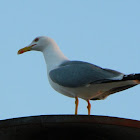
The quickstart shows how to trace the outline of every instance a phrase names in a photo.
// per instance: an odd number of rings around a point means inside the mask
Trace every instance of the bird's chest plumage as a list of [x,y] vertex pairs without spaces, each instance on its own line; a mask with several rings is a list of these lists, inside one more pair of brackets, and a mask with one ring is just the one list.
[[76,97],[70,92],[71,91],[66,88],[58,84],[53,82],[48,75],[48,79],[50,84],[53,89],[62,94],[66,96],[72,97]]
[[76,97],[76,96],[86,100],[89,99],[90,99],[99,95],[102,93],[100,89],[101,89],[100,87],[96,85],[97,86],[90,85],[82,87],[71,88],[62,86],[52,81],[50,77],[48,75],[48,78],[49,82],[53,89],[54,89],[58,92],[66,96],[72,97]]

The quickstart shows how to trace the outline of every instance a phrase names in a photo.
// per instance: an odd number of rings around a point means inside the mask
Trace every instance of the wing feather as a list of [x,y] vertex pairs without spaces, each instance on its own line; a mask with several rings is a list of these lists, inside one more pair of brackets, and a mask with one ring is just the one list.
[[94,84],[101,83],[106,81],[113,80],[114,77],[116,77],[120,78],[120,76],[123,77],[123,74],[119,72],[112,70],[108,69],[104,69],[95,65],[86,62],[78,61],[67,61],[62,64],[57,68],[51,71],[50,71],[49,75],[52,81],[62,86],[69,87],[76,87],[85,86],[89,84]]

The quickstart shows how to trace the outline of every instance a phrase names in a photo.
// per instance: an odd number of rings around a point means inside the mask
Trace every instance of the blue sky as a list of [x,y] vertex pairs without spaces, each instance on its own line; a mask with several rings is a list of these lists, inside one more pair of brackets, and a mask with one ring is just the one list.
[[[64,114],[74,114],[75,104],[75,99],[61,95],[52,89],[48,82],[46,70],[46,65],[42,54],[38,52],[28,52],[21,55],[17,55],[17,51],[27,45],[36,37],[42,35],[48,36],[54,39],[60,47],[64,54],[71,60],[80,60],[89,62],[105,68],[110,68],[127,74],[132,73],[139,73],[140,71],[140,22],[140,7],[139,9],[140,1],[138,0],[119,0],[115,1],[109,0],[49,0],[26,0],[22,1],[16,0],[8,1],[10,0],[1,1],[0,8],[0,14],[1,20],[0,25],[0,50],[0,65],[1,63],[0,72],[0,119],[37,115]],[[139,120],[140,116],[140,109],[139,111],[140,103],[140,86],[137,86],[125,91],[117,93],[108,97],[107,99],[99,101],[91,101],[92,108],[90,113],[93,115],[103,115],[134,119]],[[79,114],[87,114],[86,101],[80,99],[79,104]]]

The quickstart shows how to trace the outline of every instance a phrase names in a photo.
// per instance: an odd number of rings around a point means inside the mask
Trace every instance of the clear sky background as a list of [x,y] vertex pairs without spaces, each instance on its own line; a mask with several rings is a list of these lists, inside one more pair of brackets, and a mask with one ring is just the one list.
[[[21,55],[17,55],[17,51],[27,45],[36,37],[42,35],[48,36],[54,39],[60,47],[64,54],[71,60],[80,60],[89,62],[105,68],[110,68],[127,74],[132,73],[140,73],[140,0],[118,0],[114,1],[110,0],[41,0],[5,0],[0,2],[0,118],[1,120],[9,118],[18,117],[37,115],[64,114],[74,114],[75,104],[75,99],[67,97],[58,93],[52,89],[48,82],[46,70],[46,65],[43,56],[40,52],[28,52]],[[130,89],[111,95],[107,99],[99,101],[91,101],[92,106],[91,113],[93,115],[98,115],[113,116],[140,120],[140,86],[137,86]],[[79,114],[87,115],[87,102],[81,99],[79,100]]]

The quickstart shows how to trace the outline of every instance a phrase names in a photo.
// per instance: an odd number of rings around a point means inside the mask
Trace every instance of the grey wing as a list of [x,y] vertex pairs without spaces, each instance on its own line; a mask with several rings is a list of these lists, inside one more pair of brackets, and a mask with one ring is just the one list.
[[78,87],[85,86],[89,84],[95,84],[105,82],[112,80],[118,80],[123,77],[123,74],[119,72],[112,70],[108,69],[104,69],[95,65],[88,63],[80,61],[68,61],[62,64],[57,68],[51,71],[50,71],[49,75],[52,81],[62,86],[69,87]]

